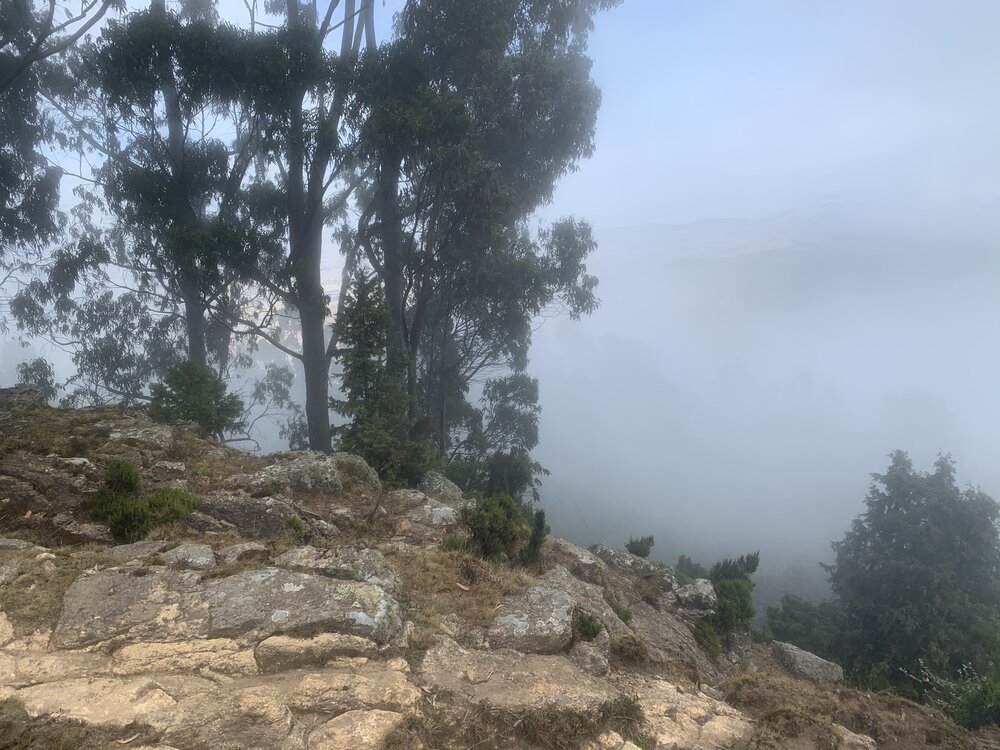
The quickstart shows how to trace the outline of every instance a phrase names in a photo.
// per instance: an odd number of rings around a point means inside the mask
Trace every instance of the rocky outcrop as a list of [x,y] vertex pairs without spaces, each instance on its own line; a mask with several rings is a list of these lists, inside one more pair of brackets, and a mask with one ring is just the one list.
[[160,554],[160,558],[167,566],[199,570],[207,570],[216,566],[216,559],[213,549],[208,544],[198,544],[189,543],[180,545]]
[[459,508],[466,504],[461,489],[454,483],[438,472],[434,471],[428,471],[417,488],[430,498],[444,504]]
[[365,637],[383,645],[397,639],[402,635],[403,624],[398,604],[380,587],[367,583],[338,581],[322,576],[271,568],[240,572],[232,576],[208,581],[203,590],[209,616],[206,635],[212,637],[242,634],[251,631],[262,637],[280,632],[290,633],[320,629]]
[[712,582],[707,579],[696,579],[691,583],[676,589],[675,594],[680,605],[687,608],[706,611],[715,609],[718,605],[718,599]]
[[308,742],[309,750],[379,750],[384,747],[385,741],[389,734],[402,723],[404,717],[400,713],[375,709],[348,711],[329,721],[310,733]]
[[237,486],[248,488],[255,493],[281,491],[308,490],[319,490],[328,494],[337,495],[343,491],[343,485],[338,464],[344,464],[336,456],[316,451],[299,451],[277,455],[274,463],[247,477],[234,477],[231,481]]
[[838,665],[788,643],[774,641],[771,645],[772,652],[779,662],[793,675],[819,683],[831,683],[842,682],[844,677],[843,669]]
[[666,681],[653,679],[638,691],[637,696],[649,723],[649,732],[657,741],[656,747],[671,747],[689,750],[717,750],[721,748],[736,748],[751,735],[752,727],[750,720],[739,711],[696,690],[684,690]]
[[573,638],[573,603],[569,595],[561,589],[548,586],[534,586],[518,596],[504,600],[497,612],[488,632],[488,638],[492,648],[511,648],[523,653],[546,654],[558,653],[568,648]]
[[365,582],[379,586],[389,591],[398,591],[401,585],[398,576],[378,550],[349,547],[341,547],[321,550],[311,546],[302,546],[291,550],[275,558],[275,565],[289,569],[321,574],[335,579]]

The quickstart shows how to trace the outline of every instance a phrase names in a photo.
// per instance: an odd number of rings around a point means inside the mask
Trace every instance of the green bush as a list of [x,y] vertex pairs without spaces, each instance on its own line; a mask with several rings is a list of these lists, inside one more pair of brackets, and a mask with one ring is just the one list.
[[719,635],[712,623],[705,619],[699,621],[694,630],[694,638],[703,651],[709,656],[714,659],[722,653],[722,643]]
[[599,711],[599,725],[604,729],[615,732],[628,741],[644,749],[656,747],[656,741],[645,733],[647,726],[647,718],[641,705],[636,697],[623,695],[601,705]]
[[691,557],[683,554],[679,556],[675,569],[678,581],[682,585],[686,585],[697,579],[705,579],[709,577],[708,571],[701,565],[695,562]]
[[215,371],[207,367],[187,361],[171,366],[161,383],[155,384],[150,389],[152,398],[148,412],[155,421],[167,423],[182,422],[194,422],[207,435],[219,435],[226,431],[239,428],[244,405],[238,395],[226,393],[226,385]]
[[521,551],[520,555],[522,564],[531,564],[537,562],[540,554],[541,548],[549,532],[549,528],[545,520],[545,515],[544,511],[539,509],[535,511],[533,518],[531,534],[525,547]]
[[80,435],[74,435],[69,438],[66,453],[66,457],[85,457],[90,453],[91,447],[89,441],[84,437]]
[[636,662],[648,661],[649,657],[648,647],[642,639],[634,633],[627,631],[625,633],[611,635],[611,653],[625,661]]
[[484,559],[512,558],[519,543],[524,538],[527,522],[525,507],[522,501],[509,495],[499,494],[478,500],[475,505],[467,508],[463,512],[463,519],[469,528],[471,535],[471,545]]
[[925,695],[928,701],[944,711],[957,723],[969,729],[975,729],[992,724],[1000,724],[1000,670],[995,670],[989,674],[981,676],[969,665],[962,666],[956,678],[952,679],[940,677],[930,672],[921,661],[922,675],[914,678],[928,687]]
[[581,640],[590,641],[597,637],[603,629],[602,623],[594,616],[584,611],[579,611],[574,619],[574,632]]
[[715,618],[718,627],[725,631],[738,627],[748,625],[753,620],[755,613],[752,597],[753,583],[747,579],[722,579],[714,584],[718,602]]
[[617,596],[609,596],[607,599],[608,604],[623,623],[627,625],[632,621],[633,615],[630,609],[622,603]]
[[161,489],[148,496],[137,495],[140,484],[139,474],[134,465],[127,461],[117,461],[109,467],[102,485],[83,505],[93,519],[107,524],[116,540],[129,543],[143,539],[158,525],[181,520],[198,507],[200,500],[195,494],[179,489]]
[[136,466],[128,460],[116,460],[109,467],[104,478],[104,486],[113,493],[126,494],[133,494],[139,491],[140,483],[140,475]]
[[441,543],[441,550],[448,552],[464,552],[468,550],[470,542],[468,537],[454,532],[446,534]]
[[631,538],[626,542],[625,547],[627,551],[636,556],[644,558],[648,557],[654,544],[654,537],[651,535],[635,538]]
[[291,538],[296,542],[301,544],[306,541],[307,534],[304,522],[298,515],[292,515],[286,519],[286,528]]

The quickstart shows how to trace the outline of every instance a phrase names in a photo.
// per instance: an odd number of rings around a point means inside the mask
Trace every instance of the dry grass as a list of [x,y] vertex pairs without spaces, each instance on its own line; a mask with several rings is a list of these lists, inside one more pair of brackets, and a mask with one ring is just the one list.
[[101,727],[85,725],[74,721],[54,719],[46,715],[32,719],[17,699],[8,699],[0,702],[0,748],[10,748],[20,750],[104,750],[110,747],[122,747],[122,741],[132,738],[127,746],[153,745],[160,736],[150,727],[133,723],[124,727]]
[[[488,625],[492,620],[497,606],[504,597],[521,593],[533,583],[533,579],[524,571],[487,562],[463,552],[449,552],[434,548],[413,548],[387,547],[382,551],[399,573],[404,584],[405,604],[412,612],[418,625],[435,625],[441,616],[454,614],[470,626],[479,627]],[[468,591],[462,589],[458,584],[467,587]]]
[[53,628],[61,611],[63,595],[73,581],[84,571],[107,561],[97,544],[72,547],[58,548],[51,551],[55,555],[53,559],[35,560],[36,553],[21,552],[5,554],[4,564],[16,564],[18,575],[16,579],[0,592],[0,608],[8,615],[17,636],[28,635],[38,630],[45,630]]
[[40,405],[15,408],[5,415],[0,423],[0,456],[18,450],[39,454],[55,453],[64,456],[85,454],[108,439],[109,431],[93,426],[103,420],[119,417],[124,413],[117,407],[104,407],[80,410],[60,409]]
[[761,660],[764,668],[752,674],[741,673],[730,678],[723,686],[726,701],[757,720],[754,734],[745,746],[745,750],[760,750],[773,747],[795,747],[804,742],[812,743],[802,747],[837,748],[832,726],[835,722],[854,732],[871,736],[886,750],[914,750],[918,748],[935,747],[945,750],[976,750],[979,746],[974,735],[960,728],[939,712],[888,693],[864,693],[845,686],[820,686],[773,671]]

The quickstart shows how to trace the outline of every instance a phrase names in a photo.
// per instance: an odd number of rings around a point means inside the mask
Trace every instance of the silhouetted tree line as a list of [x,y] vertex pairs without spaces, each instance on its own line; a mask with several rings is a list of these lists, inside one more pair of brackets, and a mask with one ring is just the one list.
[[[552,195],[556,182],[591,152],[600,94],[591,78],[586,45],[596,12],[621,0],[409,0],[386,41],[376,39],[374,0],[270,0],[248,4],[249,22],[240,28],[220,20],[213,0],[150,1],[150,7],[127,13],[116,3],[12,0],[0,19],[0,278],[10,321],[28,335],[46,338],[71,353],[77,373],[61,386],[69,404],[156,402],[158,413],[185,414],[215,433],[248,435],[255,417],[273,408],[293,412],[285,432],[294,446],[326,451],[334,444],[360,453],[396,481],[413,482],[430,465],[444,466],[465,488],[520,494],[534,486],[543,469],[529,457],[538,440],[538,383],[526,373],[533,321],[555,311],[579,318],[597,308],[596,281],[584,264],[595,246],[588,223],[571,218],[533,229],[531,217]],[[225,380],[249,369],[254,375],[239,416],[231,400],[211,413],[207,402],[185,410],[183,400],[220,392],[206,378]],[[263,344],[301,368],[306,398],[301,409],[291,398],[292,371],[286,364],[261,364]],[[343,259],[338,300],[330,300],[321,274],[332,247]],[[59,211],[60,178],[79,171],[72,209]],[[331,397],[331,377],[339,378],[341,396]]]

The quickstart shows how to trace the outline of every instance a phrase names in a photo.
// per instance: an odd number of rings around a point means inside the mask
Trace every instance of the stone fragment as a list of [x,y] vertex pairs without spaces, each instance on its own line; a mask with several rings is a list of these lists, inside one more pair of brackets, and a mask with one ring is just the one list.
[[379,750],[383,747],[388,736],[403,720],[403,715],[396,712],[387,711],[377,710],[356,710],[347,712],[327,722],[310,734],[308,744],[309,750]]
[[771,645],[773,653],[780,663],[793,675],[819,683],[831,683],[842,682],[844,677],[842,668],[838,665],[788,643],[774,641]]
[[215,554],[210,546],[206,544],[184,543],[160,554],[161,561],[172,567],[199,570],[207,570],[216,567]]

